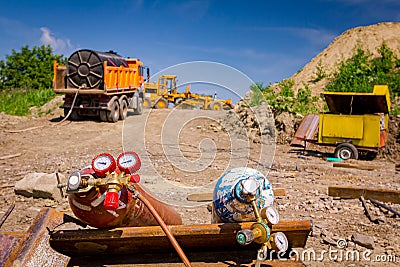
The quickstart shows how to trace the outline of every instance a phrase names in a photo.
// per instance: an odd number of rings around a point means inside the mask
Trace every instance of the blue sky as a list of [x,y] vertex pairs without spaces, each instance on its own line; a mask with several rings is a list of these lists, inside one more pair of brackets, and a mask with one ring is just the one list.
[[150,1],[140,0],[104,1],[98,0],[74,1],[29,1],[25,0],[13,1],[0,0],[0,59],[4,59],[6,54],[10,54],[12,49],[19,50],[24,45],[51,44],[55,51],[68,57],[75,50],[85,48],[103,51],[113,50],[126,57],[139,57],[154,73],[172,65],[192,61],[213,61],[228,65],[241,71],[254,81],[266,83],[275,82],[291,76],[331,43],[334,38],[350,28],[389,21],[400,21],[400,0],[351,0],[277,1],[218,1],[214,0],[194,1]]

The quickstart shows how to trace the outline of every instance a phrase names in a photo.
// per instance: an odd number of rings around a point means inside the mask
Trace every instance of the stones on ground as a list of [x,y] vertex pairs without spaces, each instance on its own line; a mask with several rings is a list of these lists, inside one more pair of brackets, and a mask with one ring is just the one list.
[[365,247],[369,249],[374,249],[374,245],[375,241],[373,237],[368,236],[357,233],[356,233],[351,236],[351,240],[355,243],[361,246]]
[[259,106],[252,107],[248,107],[243,101],[240,101],[233,110],[229,110],[224,118],[219,122],[225,129],[229,133],[237,136],[238,138],[246,140],[248,139],[255,143],[267,143],[275,138],[275,129],[273,117],[272,113],[266,103],[264,103]]
[[[35,173],[30,173],[24,176],[24,178],[20,180],[15,184],[14,191],[17,194],[27,197],[42,198],[47,199],[60,200],[61,198],[60,192],[57,186],[57,181],[55,173],[41,173],[33,172]],[[61,181],[65,181],[65,175],[59,174]]]
[[277,142],[280,143],[287,143],[291,141],[293,137],[295,132],[294,128],[295,128],[294,120],[294,116],[289,113],[285,112],[284,112],[280,114],[275,118],[275,125],[277,130],[280,134],[276,137],[278,138]]

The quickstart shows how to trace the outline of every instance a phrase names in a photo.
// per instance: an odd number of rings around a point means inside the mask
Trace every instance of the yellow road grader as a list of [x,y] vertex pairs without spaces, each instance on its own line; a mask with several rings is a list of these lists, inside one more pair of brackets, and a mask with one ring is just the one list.
[[216,98],[216,95],[212,96],[208,95],[202,95],[190,92],[190,85],[187,86],[185,92],[178,92],[176,84],[177,75],[163,75],[159,77],[157,82],[150,82],[144,83],[145,99],[144,97],[143,107],[160,109],[168,107],[171,102],[175,106],[180,105],[195,108],[215,110],[219,110],[233,108],[232,101],[231,99],[224,100]]

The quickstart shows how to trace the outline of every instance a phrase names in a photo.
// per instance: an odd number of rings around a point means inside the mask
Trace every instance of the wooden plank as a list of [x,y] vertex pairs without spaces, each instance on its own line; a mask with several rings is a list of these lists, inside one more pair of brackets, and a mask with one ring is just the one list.
[[379,168],[377,166],[369,165],[365,165],[349,163],[338,162],[334,162],[336,163],[333,163],[333,167],[351,168],[353,168],[361,170],[375,170]]
[[[201,202],[212,201],[213,199],[213,192],[200,192],[196,193],[192,193],[188,194],[187,199],[189,201],[194,201]],[[286,189],[284,188],[275,188],[273,189],[274,195],[275,197],[279,197],[286,196]]]
[[366,199],[375,199],[384,202],[389,202],[393,203],[400,204],[400,191],[396,190],[392,190],[381,188],[369,188],[363,187],[341,186],[328,186],[328,195],[334,197],[338,197],[347,199],[351,199],[360,198],[362,195]]
[[1,156],[0,159],[1,160],[10,159],[16,157],[18,157],[22,155],[21,153],[16,153],[18,154],[14,154],[5,156]]
[[[50,244],[52,248],[61,253],[72,257],[96,254],[113,255],[113,254],[136,255],[137,258],[146,253],[174,253],[173,248],[162,230],[159,226],[148,226],[146,227],[131,227],[117,228],[109,230],[101,229],[73,230],[61,230],[53,232],[50,237]],[[252,251],[254,257],[254,252],[261,246],[255,243],[245,246],[239,245],[236,240],[236,233],[240,230],[245,229],[249,229],[254,222],[246,222],[244,223],[232,223],[189,225],[173,225],[169,226],[171,232],[175,237],[185,253],[199,251],[213,253],[217,251]],[[304,247],[312,227],[312,221],[308,220],[298,221],[281,222],[271,228],[271,232],[284,232],[288,239],[290,247]]]

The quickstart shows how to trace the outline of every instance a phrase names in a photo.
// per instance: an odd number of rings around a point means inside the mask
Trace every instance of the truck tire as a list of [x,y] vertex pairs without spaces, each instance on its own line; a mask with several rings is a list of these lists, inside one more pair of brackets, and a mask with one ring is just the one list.
[[138,101],[137,106],[136,110],[135,108],[134,111],[134,115],[141,115],[143,112],[143,99],[139,97],[137,101]]
[[353,144],[349,143],[342,143],[338,145],[337,146],[334,153],[334,154],[336,158],[340,158],[344,160],[353,159],[358,159],[358,151],[357,149]]
[[[70,114],[68,118],[69,120],[73,121],[77,121],[81,119],[81,117],[78,113],[78,110],[77,109],[73,109]],[[64,117],[66,117],[70,111],[70,108],[64,108]]]
[[109,111],[107,110],[100,110],[99,112],[100,120],[104,122],[107,122],[108,120],[108,115]]
[[209,109],[212,110],[219,111],[223,109],[222,103],[217,101],[213,101],[209,106]]
[[120,115],[119,112],[119,104],[117,100],[113,101],[113,102],[111,106],[111,109],[108,114],[108,121],[114,123],[118,121]]
[[126,101],[124,100],[122,100],[120,105],[119,114],[119,119],[121,120],[125,120],[127,116],[128,110],[128,105]]
[[152,101],[148,98],[144,98],[143,104],[143,108],[146,108],[147,109],[152,107],[151,102]]
[[168,101],[164,98],[160,98],[156,101],[155,106],[156,109],[161,109],[169,107],[168,106]]

